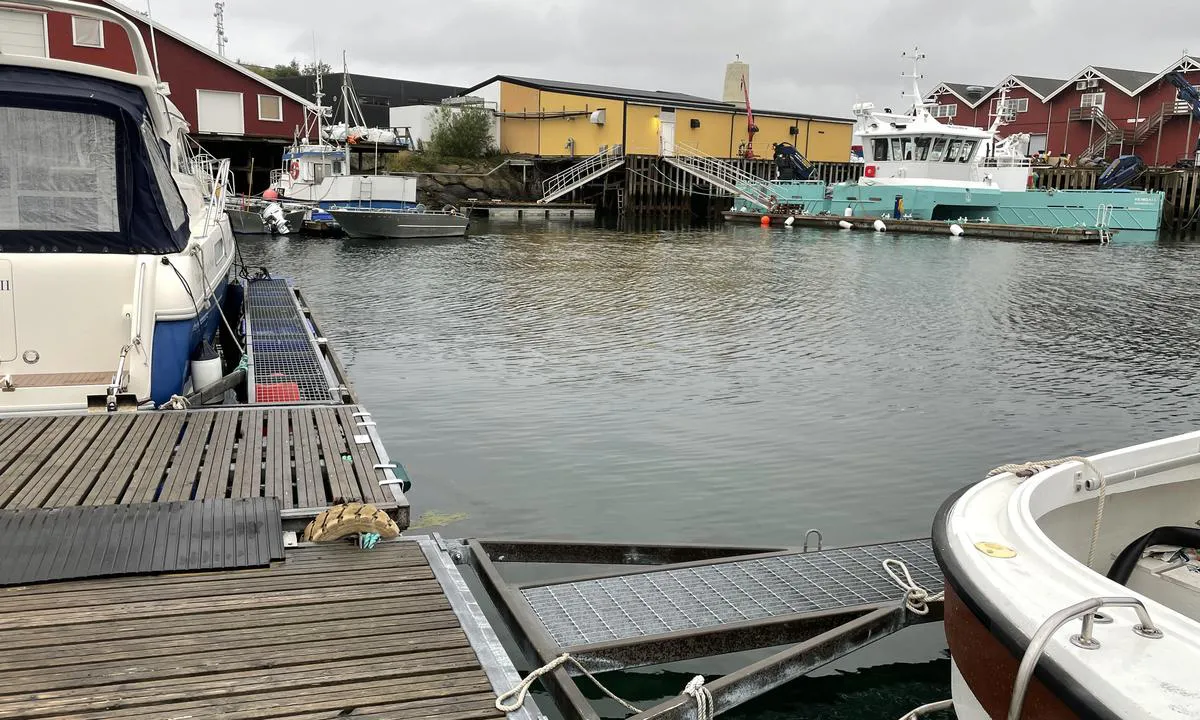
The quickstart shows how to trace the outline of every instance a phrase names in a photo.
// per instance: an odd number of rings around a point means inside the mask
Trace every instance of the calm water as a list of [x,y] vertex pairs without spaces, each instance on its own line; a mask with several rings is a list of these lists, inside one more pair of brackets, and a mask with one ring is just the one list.
[[[1200,245],[1162,242],[1092,247],[746,227],[627,234],[572,225],[492,223],[466,241],[414,243],[289,238],[244,240],[247,261],[297,279],[347,365],[392,454],[403,461],[414,479],[414,512],[463,513],[467,517],[442,531],[452,535],[797,545],[808,527],[822,528],[827,543],[850,544],[928,535],[933,512],[947,495],[1001,463],[1095,451],[1190,430],[1199,422]],[[805,679],[746,708],[741,717],[880,719],[949,694],[939,629],[923,628],[900,634],[838,665],[843,672]],[[690,675],[625,674],[613,688],[637,701],[675,693]]]

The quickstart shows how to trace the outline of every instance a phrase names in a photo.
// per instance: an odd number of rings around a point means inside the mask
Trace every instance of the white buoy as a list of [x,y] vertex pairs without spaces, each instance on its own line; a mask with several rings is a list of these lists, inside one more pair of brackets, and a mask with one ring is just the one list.
[[848,207],[844,209],[844,217],[852,217],[853,215],[853,211],[852,207]]
[[849,230],[853,228],[853,224],[846,220],[840,220],[838,224],[841,229],[845,230]]
[[795,220],[794,216],[788,216],[784,222],[784,226],[790,227],[794,224],[794,220]]
[[963,235],[964,231],[960,225],[956,223],[952,223],[949,228],[951,233],[953,237],[959,237]]
[[194,390],[199,390],[216,382],[222,378],[222,360],[209,343],[205,342],[194,352],[191,362],[192,384]]
[[873,227],[876,232],[885,232],[887,228],[883,221],[878,219],[874,221]]

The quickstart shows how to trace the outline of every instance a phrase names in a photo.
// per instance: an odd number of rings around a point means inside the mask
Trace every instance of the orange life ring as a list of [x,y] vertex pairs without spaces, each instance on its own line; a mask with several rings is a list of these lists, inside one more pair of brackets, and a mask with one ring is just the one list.
[[293,180],[298,179],[300,172],[300,166],[297,160],[292,160],[289,167],[289,173]]

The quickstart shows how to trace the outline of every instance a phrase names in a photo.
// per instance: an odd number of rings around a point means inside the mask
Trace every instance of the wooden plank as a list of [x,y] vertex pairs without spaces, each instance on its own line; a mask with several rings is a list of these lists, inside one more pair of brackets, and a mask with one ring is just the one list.
[[327,504],[332,504],[336,498],[351,499],[357,492],[356,484],[347,463],[343,460],[342,455],[348,452],[347,443],[353,442],[353,437],[343,438],[335,418],[335,411],[331,408],[316,408],[314,412],[322,447],[322,454],[329,481],[332,496]]
[[356,409],[341,407],[336,410],[346,435],[350,440],[349,449],[352,457],[356,486],[363,501],[384,505],[390,502],[390,498],[385,499],[378,482],[384,478],[383,471],[374,469],[374,465],[380,461],[373,444],[358,444],[353,441],[353,436],[358,433],[367,434],[367,428],[357,426],[358,420],[351,416]]
[[38,373],[16,374],[10,376],[14,386],[18,388],[36,388],[99,385],[107,386],[113,379],[114,373],[110,371],[99,371],[97,372],[62,373]]
[[239,411],[240,425],[236,462],[234,470],[234,483],[231,496],[240,498],[261,496],[262,452],[263,448],[262,429],[262,410]]
[[158,496],[159,501],[191,500],[204,450],[208,440],[214,418],[212,412],[187,412],[184,416],[184,427],[182,435],[178,441],[174,458]]
[[479,718],[500,718],[505,716],[494,708],[495,694],[489,690],[485,692],[459,695],[449,698],[435,698],[388,705],[372,705],[350,709],[282,716],[283,720],[337,720],[344,717],[357,718],[371,718],[375,720],[418,720],[424,718],[440,720],[475,720]]
[[329,498],[325,490],[322,474],[318,437],[312,412],[305,411],[296,413],[293,420],[293,443],[296,467],[297,503],[298,507],[324,507],[328,505]]
[[19,417],[9,418],[0,419],[0,448],[4,447],[7,438],[15,434],[28,422],[29,418]]
[[199,478],[196,491],[196,499],[219,498],[226,498],[231,473],[232,457],[236,441],[238,418],[238,412],[221,411],[214,413],[214,421],[209,446]]
[[0,476],[0,507],[9,507],[12,499],[46,461],[57,452],[83,418],[79,416],[60,416],[54,418],[49,424]]
[[82,504],[94,506],[115,503],[124,492],[138,464],[148,448],[158,421],[157,417],[151,414],[136,413],[124,439],[120,441],[119,453],[115,447],[110,460],[100,464],[100,457],[91,467],[98,473],[93,487],[85,496]]
[[20,491],[16,493],[8,504],[8,507],[21,508],[40,508],[64,481],[81,480],[74,471],[76,465],[88,451],[96,436],[105,428],[106,416],[89,416],[82,419],[64,440],[60,448],[49,457],[38,469],[34,471]]
[[272,409],[267,412],[267,427],[265,451],[265,496],[279,498],[285,510],[295,507],[294,497],[292,491],[292,475],[290,459],[290,440],[288,411],[284,409]]
[[69,482],[64,482],[47,500],[45,507],[60,507],[80,505],[96,483],[103,469],[112,459],[118,449],[127,450],[123,441],[132,426],[135,415],[127,413],[106,416],[103,428],[90,447],[86,457],[80,460]]
[[153,416],[157,422],[148,446],[140,461],[132,474],[128,488],[118,500],[123,503],[135,503],[155,501],[168,463],[174,458],[180,431],[187,414],[183,412],[164,412]]

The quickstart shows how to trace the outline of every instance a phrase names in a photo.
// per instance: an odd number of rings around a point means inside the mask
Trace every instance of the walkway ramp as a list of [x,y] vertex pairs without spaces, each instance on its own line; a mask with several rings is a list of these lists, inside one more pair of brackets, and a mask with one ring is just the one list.
[[340,401],[341,388],[330,364],[323,358],[310,322],[304,313],[291,283],[284,279],[266,278],[249,280],[246,284],[245,321],[249,399],[251,403],[304,402],[332,403]]
[[778,204],[777,194],[772,183],[742,170],[731,162],[706,155],[697,149],[676,142],[673,155],[662,157],[666,162],[707,183],[734,196],[747,200],[769,210]]
[[[836,549],[754,551],[741,555],[700,547],[560,546],[557,560],[553,544],[469,541],[464,551],[526,646],[533,648],[539,665],[567,653],[590,672],[611,671],[791,644],[789,648],[708,685],[721,712],[912,624],[941,619],[941,599],[929,601],[927,614],[915,613],[906,606],[906,593],[886,571],[882,561],[892,558],[905,564],[914,584],[935,598],[943,590],[943,579],[928,538]],[[600,564],[670,563],[560,581],[510,584],[503,580],[492,558],[507,562],[590,562]],[[593,717],[570,677],[580,672],[567,665],[543,676],[558,701],[569,705],[582,717]],[[687,717],[694,707],[671,700],[636,717]]]
[[605,148],[600,152],[548,178],[542,183],[543,197],[536,202],[543,204],[551,202],[625,164],[625,159],[620,145]]

